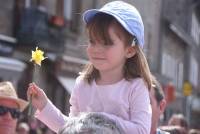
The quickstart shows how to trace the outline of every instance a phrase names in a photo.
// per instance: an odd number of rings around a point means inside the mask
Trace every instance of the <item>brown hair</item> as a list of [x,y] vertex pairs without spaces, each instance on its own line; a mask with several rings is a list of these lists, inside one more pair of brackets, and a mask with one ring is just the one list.
[[[116,27],[115,31],[118,37],[123,41],[126,46],[131,46],[133,41],[136,38],[133,36],[122,27],[120,23],[117,22],[115,18],[109,15],[103,13],[99,13],[93,17],[89,23],[87,23],[86,28],[90,39],[100,42],[101,42],[106,45],[108,45],[112,43],[110,36],[108,32],[108,28],[112,25],[116,26]],[[140,77],[144,80],[147,85],[148,89],[151,89],[151,73],[146,59],[144,54],[142,50],[137,43],[135,46],[133,46],[136,52],[136,54],[132,57],[127,59],[124,66],[124,76],[126,80],[128,80]],[[92,80],[100,78],[99,71],[90,63],[85,66],[85,67],[82,73],[84,79],[90,84]]]
[[159,82],[155,77],[155,76],[152,75],[152,90],[154,90],[154,95],[158,106],[160,103],[165,97],[162,86],[161,86]]

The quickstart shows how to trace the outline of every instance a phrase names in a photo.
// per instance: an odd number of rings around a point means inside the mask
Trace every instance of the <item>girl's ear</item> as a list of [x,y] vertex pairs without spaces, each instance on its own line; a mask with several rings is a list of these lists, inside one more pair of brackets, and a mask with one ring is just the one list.
[[126,58],[130,58],[133,57],[136,53],[136,51],[134,47],[128,47],[126,51]]

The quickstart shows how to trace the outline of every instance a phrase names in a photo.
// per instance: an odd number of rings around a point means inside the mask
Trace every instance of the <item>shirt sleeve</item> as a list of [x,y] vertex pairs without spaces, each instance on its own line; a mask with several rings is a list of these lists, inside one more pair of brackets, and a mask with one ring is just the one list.
[[79,113],[80,112],[79,108],[78,101],[79,92],[78,92],[82,82],[81,79],[80,75],[76,80],[75,86],[73,90],[72,91],[71,96],[69,102],[71,106],[70,107],[70,111],[69,115],[70,117],[77,116]]
[[111,114],[103,113],[113,120],[117,122],[121,127],[123,130],[125,134],[132,134],[130,133],[137,134],[148,134],[150,133],[151,123],[151,118],[152,112],[149,97],[149,92],[145,85],[144,84],[143,80],[139,80],[136,85],[135,83],[132,88],[134,88],[129,100],[130,102],[130,120],[125,120],[115,115]]
[[[59,109],[54,106],[50,100],[48,100],[48,102],[42,111],[37,110],[35,115],[37,119],[38,119],[48,126],[51,129],[55,132],[57,133],[61,127],[65,124],[69,117],[63,114],[62,113]],[[77,99],[77,90],[79,86],[78,87],[80,80],[79,76],[76,80],[75,87],[72,91],[72,93],[70,98],[70,102],[71,106],[70,107],[70,111],[69,116],[76,116],[79,112],[78,104]]]
[[46,105],[43,109],[44,110],[40,111],[37,110],[35,114],[35,117],[41,121],[45,124],[52,130],[57,133],[62,126],[64,125],[68,118],[68,117],[61,113],[61,111],[54,106],[50,100],[49,99]]

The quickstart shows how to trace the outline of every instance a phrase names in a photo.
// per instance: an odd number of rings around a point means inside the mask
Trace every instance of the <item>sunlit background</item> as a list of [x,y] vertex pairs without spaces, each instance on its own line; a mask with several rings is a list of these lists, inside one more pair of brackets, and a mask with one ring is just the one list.
[[[69,104],[68,99],[75,83],[75,79],[82,68],[88,61],[85,53],[86,39],[84,25],[81,14],[86,10],[92,8],[98,8],[108,2],[108,0],[0,0],[0,81],[12,81],[14,84],[20,97],[26,99],[26,91],[29,83],[34,81],[44,89],[48,96],[59,109],[64,113],[68,115],[69,111]],[[186,118],[190,126],[194,128],[200,128],[200,69],[199,71],[200,61],[200,0],[123,0],[134,5],[140,11],[145,27],[145,46],[144,50],[146,55],[152,72],[160,82],[164,90],[168,104],[164,114],[161,119],[162,124],[166,123],[173,113],[182,113]],[[31,51],[37,46],[43,50],[48,58],[39,70],[34,71],[33,64],[29,61],[31,57]]]

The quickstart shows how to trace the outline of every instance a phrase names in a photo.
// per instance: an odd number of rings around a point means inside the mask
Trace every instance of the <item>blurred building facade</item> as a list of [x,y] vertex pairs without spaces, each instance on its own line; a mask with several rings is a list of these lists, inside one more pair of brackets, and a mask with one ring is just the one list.
[[197,0],[179,0],[175,1],[171,0],[155,0],[151,1],[145,0],[136,1],[138,0],[127,1],[134,4],[139,10],[142,16],[144,22],[145,28],[146,53],[150,66],[152,72],[162,84],[168,101],[168,106],[166,110],[166,118],[170,117],[172,113],[176,112],[180,112],[184,114],[187,118],[188,122],[190,122],[191,126],[200,127],[198,126],[199,120],[195,120],[199,115],[199,100],[200,84],[200,74],[199,70],[200,62],[200,57],[198,52],[200,48],[200,6],[199,8],[200,2]]
[[[0,28],[0,53],[2,58],[9,63],[14,60],[14,63],[21,65],[20,73],[14,74],[12,79],[8,79],[5,74],[0,71],[1,80],[11,80],[15,82],[19,89],[20,95],[25,98],[26,94],[24,91],[30,81],[36,81],[42,88],[46,89],[47,94],[52,101],[65,113],[69,113],[69,104],[67,103],[77,75],[78,73],[87,62],[85,51],[86,39],[84,25],[81,14],[86,10],[92,8],[98,8],[112,0],[86,0],[82,1],[78,0],[8,0],[10,1],[0,0]],[[144,50],[146,55],[152,72],[156,76],[163,86],[169,103],[167,108],[166,119],[174,112],[183,112],[193,126],[199,121],[195,120],[196,116],[200,117],[200,101],[198,97],[200,93],[200,74],[199,70],[200,62],[200,57],[199,53],[200,47],[200,2],[197,0],[145,0],[123,0],[134,5],[140,11],[145,27],[145,46]],[[29,62],[31,49],[32,51],[37,46],[44,50],[49,58],[44,63],[39,71],[33,73],[33,65]],[[192,88],[186,88],[188,94],[184,94],[183,85],[187,82]],[[6,63],[0,61],[2,65]],[[189,92],[192,89],[192,93]]]
[[[172,81],[176,89],[176,102],[173,103],[171,108],[175,109],[179,106],[177,102],[179,102],[178,99],[180,100],[180,104],[182,104],[182,109],[180,109],[186,116],[192,127],[193,126],[198,127],[199,121],[196,117],[200,115],[199,110],[200,112],[199,105],[195,101],[199,98],[200,84],[200,71],[199,73],[200,59],[198,52],[200,48],[200,2],[195,0],[180,0],[176,1],[170,0],[166,0],[168,1],[163,1],[162,7],[162,36],[161,40],[163,50],[162,52],[161,73],[169,77]],[[187,90],[192,90],[192,94],[186,94]],[[192,88],[187,88],[186,84],[190,84]]]

